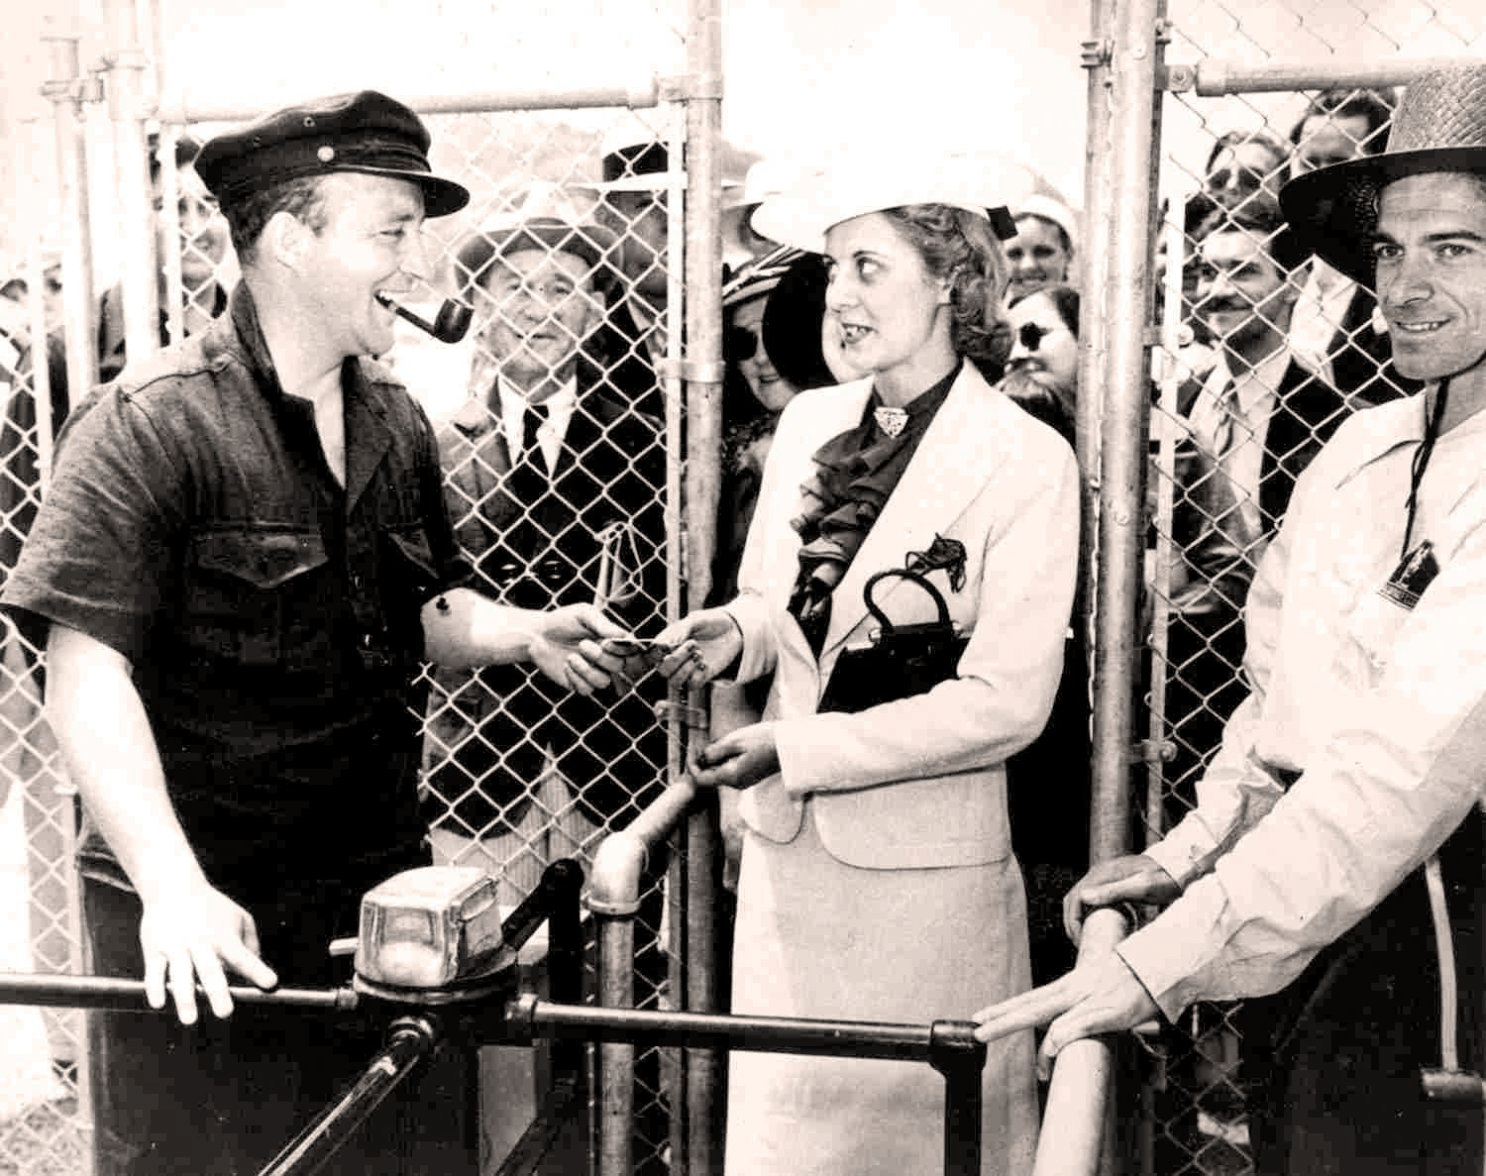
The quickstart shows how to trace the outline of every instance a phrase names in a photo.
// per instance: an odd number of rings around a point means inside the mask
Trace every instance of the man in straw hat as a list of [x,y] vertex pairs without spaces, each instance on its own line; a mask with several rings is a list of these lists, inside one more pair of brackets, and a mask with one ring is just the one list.
[[[506,603],[537,609],[588,601],[603,606],[636,630],[661,625],[665,592],[663,495],[665,455],[661,425],[617,397],[583,347],[604,314],[596,279],[616,241],[610,230],[583,220],[559,188],[543,184],[531,189],[517,211],[486,226],[461,245],[457,259],[484,330],[471,379],[471,397],[439,432],[447,499],[458,540],[485,587]],[[440,669],[430,704],[429,784],[439,800],[434,841],[458,863],[488,864],[512,904],[531,893],[549,861],[583,852],[605,827],[659,779],[666,752],[651,705],[636,692],[559,698],[530,667],[511,665],[476,670]],[[475,862],[468,841],[474,836],[487,862]]]
[[[471,664],[531,659],[554,681],[584,692],[606,686],[618,665],[596,642],[624,632],[588,604],[544,614],[498,604],[473,592],[444,507],[433,429],[408,392],[368,358],[393,345],[393,301],[422,274],[421,221],[462,209],[469,193],[430,170],[428,131],[411,109],[369,90],[285,109],[206,143],[197,168],[227,218],[244,275],[223,318],[103,389],[70,420],[50,489],[2,601],[48,650],[48,706],[59,744],[90,821],[81,852],[84,919],[95,972],[138,978],[156,1009],[172,994],[179,1017],[98,1013],[91,1035],[98,1173],[256,1172],[372,1059],[383,1038],[377,1023],[327,1024],[288,1009],[232,1010],[226,971],[262,987],[343,983],[347,966],[326,956],[330,939],[355,934],[361,893],[398,871],[429,862],[416,796],[422,659]],[[450,1051],[376,1109],[326,1171],[365,1173],[474,1171],[475,1159],[462,1057]],[[197,984],[215,1016],[197,1023]]]
[[1486,97],[1486,65],[1427,73],[1407,88],[1386,153],[1312,172],[1291,182],[1281,198],[1292,226],[1323,260],[1377,291],[1401,373],[1425,382],[1423,395],[1378,406],[1348,419],[1302,477],[1283,526],[1264,559],[1247,601],[1249,697],[1228,723],[1223,747],[1199,786],[1199,808],[1145,852],[1095,867],[1068,895],[1064,914],[1074,936],[1088,908],[1132,901],[1170,905],[1110,954],[1084,961],[1063,979],[978,1013],[982,1039],[1051,1021],[1041,1052],[1043,1065],[1071,1040],[1176,1015],[1194,1001],[1253,997],[1244,1045],[1252,1076],[1251,1132],[1260,1173],[1479,1173],[1482,1169],[1483,984],[1482,803],[1486,793],[1486,487]]

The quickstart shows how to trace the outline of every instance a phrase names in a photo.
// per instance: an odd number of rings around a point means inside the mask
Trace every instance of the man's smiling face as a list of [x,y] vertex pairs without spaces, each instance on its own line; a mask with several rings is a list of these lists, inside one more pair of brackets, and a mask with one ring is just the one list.
[[1428,381],[1473,368],[1486,353],[1486,180],[1474,175],[1442,172],[1410,176],[1390,183],[1382,192],[1374,248],[1377,295],[1392,336],[1395,365],[1404,376]]

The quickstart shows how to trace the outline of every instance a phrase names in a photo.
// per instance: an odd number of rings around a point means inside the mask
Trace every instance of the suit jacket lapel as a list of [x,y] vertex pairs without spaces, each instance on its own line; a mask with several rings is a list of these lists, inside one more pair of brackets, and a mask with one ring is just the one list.
[[[831,618],[821,657],[843,641],[867,614],[862,588],[873,573],[887,568],[902,566],[909,551],[922,551],[958,518],[1000,461],[995,404],[984,380],[967,361],[899,482],[834,593]],[[894,580],[874,590],[880,604],[903,582]]]

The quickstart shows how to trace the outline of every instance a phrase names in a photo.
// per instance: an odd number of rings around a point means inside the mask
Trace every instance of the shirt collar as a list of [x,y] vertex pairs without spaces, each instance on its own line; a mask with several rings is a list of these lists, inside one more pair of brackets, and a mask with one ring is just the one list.
[[1263,404],[1276,398],[1291,358],[1289,348],[1281,347],[1242,377],[1235,377],[1229,367],[1226,355],[1221,352],[1204,388],[1219,403],[1230,386],[1234,389],[1238,414],[1249,419]]
[[1344,486],[1369,466],[1399,448],[1415,446],[1423,439],[1426,427],[1427,398],[1424,389],[1416,394],[1365,409],[1353,415],[1345,424],[1361,436],[1354,447],[1358,456],[1347,467],[1338,471],[1334,485],[1338,488]]
[[[239,282],[229,296],[227,320],[236,339],[241,356],[253,375],[255,384],[271,403],[282,404],[291,399],[282,387],[263,333],[253,297],[246,282]],[[348,416],[353,404],[372,399],[366,395],[368,388],[359,359],[347,356],[342,362],[341,383]]]
[[[525,410],[529,403],[526,397],[503,376],[497,375],[496,386],[505,433],[513,452],[519,447],[523,434],[523,422]],[[577,404],[577,380],[574,374],[559,389],[540,403],[546,408],[550,428],[556,437],[563,438]]]

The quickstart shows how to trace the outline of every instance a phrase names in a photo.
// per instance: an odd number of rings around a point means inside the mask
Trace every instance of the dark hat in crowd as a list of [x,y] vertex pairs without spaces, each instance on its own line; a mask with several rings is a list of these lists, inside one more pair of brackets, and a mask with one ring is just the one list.
[[460,245],[456,254],[461,280],[474,287],[482,284],[489,265],[496,257],[526,249],[572,254],[596,269],[618,242],[617,235],[607,228],[583,219],[568,196],[555,184],[540,182],[531,187],[516,211],[490,221]]
[[1281,192],[1281,207],[1303,246],[1349,277],[1368,284],[1374,277],[1372,244],[1377,222],[1379,195],[1389,183],[1408,176],[1437,172],[1472,172],[1486,175],[1486,65],[1450,68],[1423,74],[1408,85],[1394,119],[1387,148],[1382,154],[1361,157],[1304,174],[1287,184]]
[[770,291],[761,326],[762,342],[776,371],[799,390],[833,385],[838,382],[826,362],[822,345],[822,332],[828,276],[825,259],[816,253],[794,251],[790,260]]
[[[684,174],[671,171],[669,150],[661,135],[636,116],[631,115],[608,129],[600,145],[600,181],[582,185],[589,190],[601,193],[624,192],[658,192],[667,190],[674,183],[684,183]],[[724,191],[740,187],[748,167],[760,158],[757,154],[734,146],[723,139],[717,143],[719,180]]]
[[425,125],[411,109],[383,94],[370,90],[325,98],[277,111],[241,128],[210,139],[196,159],[196,170],[211,193],[227,206],[268,188],[298,178],[342,172],[353,172],[409,180],[422,188],[428,218],[457,212],[469,202],[469,192],[456,182],[433,175],[427,154],[431,140]]

